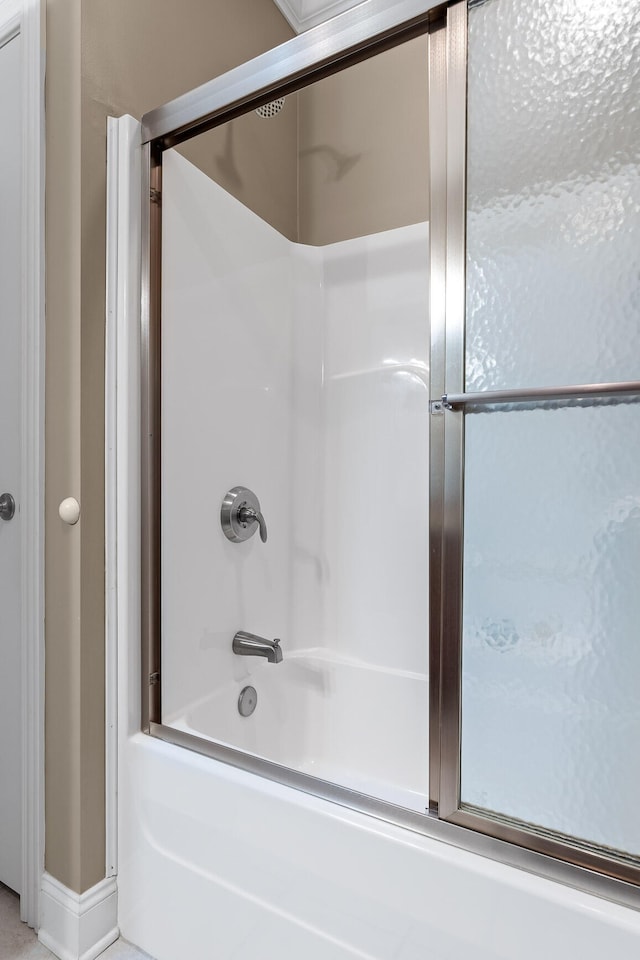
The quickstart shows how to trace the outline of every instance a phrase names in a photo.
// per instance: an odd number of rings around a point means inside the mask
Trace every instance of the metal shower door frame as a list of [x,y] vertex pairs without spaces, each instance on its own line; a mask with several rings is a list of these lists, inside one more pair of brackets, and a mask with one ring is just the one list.
[[462,0],[448,8],[448,30],[434,40],[435,54],[430,75],[431,163],[431,396],[430,557],[430,812],[448,822],[563,861],[593,878],[598,887],[598,874],[634,888],[637,907],[640,866],[638,859],[517,819],[461,803],[462,625],[464,522],[465,410],[504,403],[523,405],[575,402],[586,406],[603,399],[640,396],[640,381],[555,386],[546,388],[465,393],[466,203],[467,23],[468,3]]
[[[141,729],[147,734],[280,783],[501,862],[636,907],[636,885],[576,866],[556,852],[522,843],[519,839],[458,820],[456,782],[459,769],[459,671],[454,645],[442,644],[443,632],[459,629],[459,613],[448,585],[455,576],[459,559],[450,538],[461,532],[461,511],[450,491],[461,483],[463,414],[445,415],[441,397],[446,391],[461,392],[464,309],[464,159],[466,115],[466,0],[450,4],[427,0],[369,1],[143,116],[142,125],[141,352],[141,704]],[[430,799],[423,815],[195,735],[177,730],[162,723],[161,576],[161,367],[162,161],[164,151],[249,111],[419,35],[428,35],[430,100],[429,108],[431,213],[430,244],[432,357],[431,428],[432,456],[430,538],[430,601],[432,610],[430,652]]]

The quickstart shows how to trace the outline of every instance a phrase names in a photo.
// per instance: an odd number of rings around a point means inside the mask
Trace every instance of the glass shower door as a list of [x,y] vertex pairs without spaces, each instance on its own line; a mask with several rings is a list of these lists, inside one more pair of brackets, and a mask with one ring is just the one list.
[[640,555],[640,406],[622,402],[607,407],[595,401],[593,407],[549,409],[532,403],[528,409],[468,414],[466,420],[461,801],[603,846],[640,855],[640,827],[635,803],[640,789],[640,699],[637,694],[640,675],[640,595],[637,584]]
[[494,826],[514,827],[525,846],[544,849],[526,833],[637,865],[640,854],[640,824],[635,807],[640,788],[640,448],[640,131],[640,8],[632,3],[525,0],[490,0],[469,5],[466,226],[466,317],[462,393],[448,395],[449,413],[463,434],[459,492],[460,537],[459,644],[459,764],[453,820],[510,839],[514,836]]

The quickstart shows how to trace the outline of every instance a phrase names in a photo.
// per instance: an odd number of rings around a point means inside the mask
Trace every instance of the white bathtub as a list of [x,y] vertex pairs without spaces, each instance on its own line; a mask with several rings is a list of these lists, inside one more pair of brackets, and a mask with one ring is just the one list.
[[[300,960],[556,960],[577,956],[584,960],[636,960],[640,953],[640,913],[541,878],[410,830],[134,731],[138,722],[139,690],[137,635],[131,630],[132,643],[120,642],[119,857],[119,925],[123,936],[159,960]],[[350,723],[351,698],[340,694],[343,685],[375,700],[376,688],[392,689],[387,672],[369,670],[308,651],[279,665],[251,663],[248,670],[260,697],[254,716],[244,719],[237,712],[237,695],[247,676],[222,687],[173,724],[203,737],[209,728],[221,731],[238,747],[280,761],[303,763],[307,746],[315,746],[310,771],[334,778],[345,773],[322,747],[329,742],[322,724]],[[375,795],[391,784],[374,776],[370,750],[359,759],[357,723],[350,737],[340,735],[330,754],[347,743],[354,785]],[[290,681],[303,675],[314,689],[332,692],[315,724],[296,722],[314,699]],[[424,679],[396,676],[397,695],[422,696]],[[382,739],[394,711],[380,707],[378,733]],[[395,772],[409,769],[403,759]]]
[[[582,960],[636,960],[640,953],[640,913],[493,861],[440,841],[142,734],[121,737],[119,806],[120,813],[119,921],[122,935],[159,960],[300,960],[562,960],[579,955]],[[375,743],[397,743],[393,707],[405,699],[425,697],[425,679],[373,670],[312,650],[273,665],[251,660],[238,676],[173,722],[173,726],[373,794],[394,799],[388,756],[376,767]],[[422,810],[424,798],[406,787],[411,782],[409,758],[401,753],[392,772],[404,789],[396,790],[395,799]],[[237,694],[248,681],[258,689],[258,705],[252,717],[242,719],[237,710]],[[121,689],[138,690],[135,649],[127,649],[128,677],[121,674]],[[359,703],[375,707],[386,689],[388,699],[375,710],[356,708],[354,689]],[[366,723],[378,712],[374,738]],[[135,711],[128,722],[135,729]]]
[[[424,759],[428,753],[428,681],[426,675],[374,667],[363,662],[342,658],[322,648],[289,653],[285,650],[283,661],[277,665],[258,658],[243,658],[236,665],[236,678],[220,685],[213,693],[182,715],[169,718],[168,724],[185,732],[219,742],[288,767],[423,813],[428,803],[428,769]],[[257,690],[258,702],[253,715],[242,717],[238,709],[239,692],[249,684]]]
[[506,960],[559,960],[579,956],[583,960],[636,960],[640,952],[640,914],[269,781],[141,734],[121,745],[119,919],[122,935],[160,960],[234,960],[246,956],[258,960]]

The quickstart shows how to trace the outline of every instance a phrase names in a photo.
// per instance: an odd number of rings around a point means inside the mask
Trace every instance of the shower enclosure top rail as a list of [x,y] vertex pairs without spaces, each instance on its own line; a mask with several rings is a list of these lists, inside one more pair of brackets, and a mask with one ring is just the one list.
[[558,400],[609,398],[640,396],[640,381],[599,383],[529,388],[508,389],[477,392],[445,393],[442,397],[442,405],[447,409],[468,405],[477,405],[528,402],[542,402]]
[[281,97],[316,79],[343,69],[347,64],[370,56],[372,46],[379,52],[381,43],[396,44],[400,38],[409,39],[413,32],[424,33],[426,20],[443,8],[442,0],[397,0],[391,5],[385,0],[370,0],[209,81],[181,96],[145,114],[142,119],[142,143],[163,138],[165,147],[170,147],[193,135],[196,129],[202,130],[215,126],[219,119],[230,120],[230,111],[246,112],[272,100],[275,92]]

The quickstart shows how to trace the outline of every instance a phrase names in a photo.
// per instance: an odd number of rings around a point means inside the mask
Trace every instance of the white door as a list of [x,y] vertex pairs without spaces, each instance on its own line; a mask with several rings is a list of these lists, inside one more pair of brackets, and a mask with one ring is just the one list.
[[21,893],[22,872],[21,843],[22,820],[21,801],[22,761],[20,612],[21,608],[20,506],[21,406],[21,204],[20,39],[19,35],[0,47],[0,494],[9,493],[17,500],[14,519],[0,519],[0,881]]

